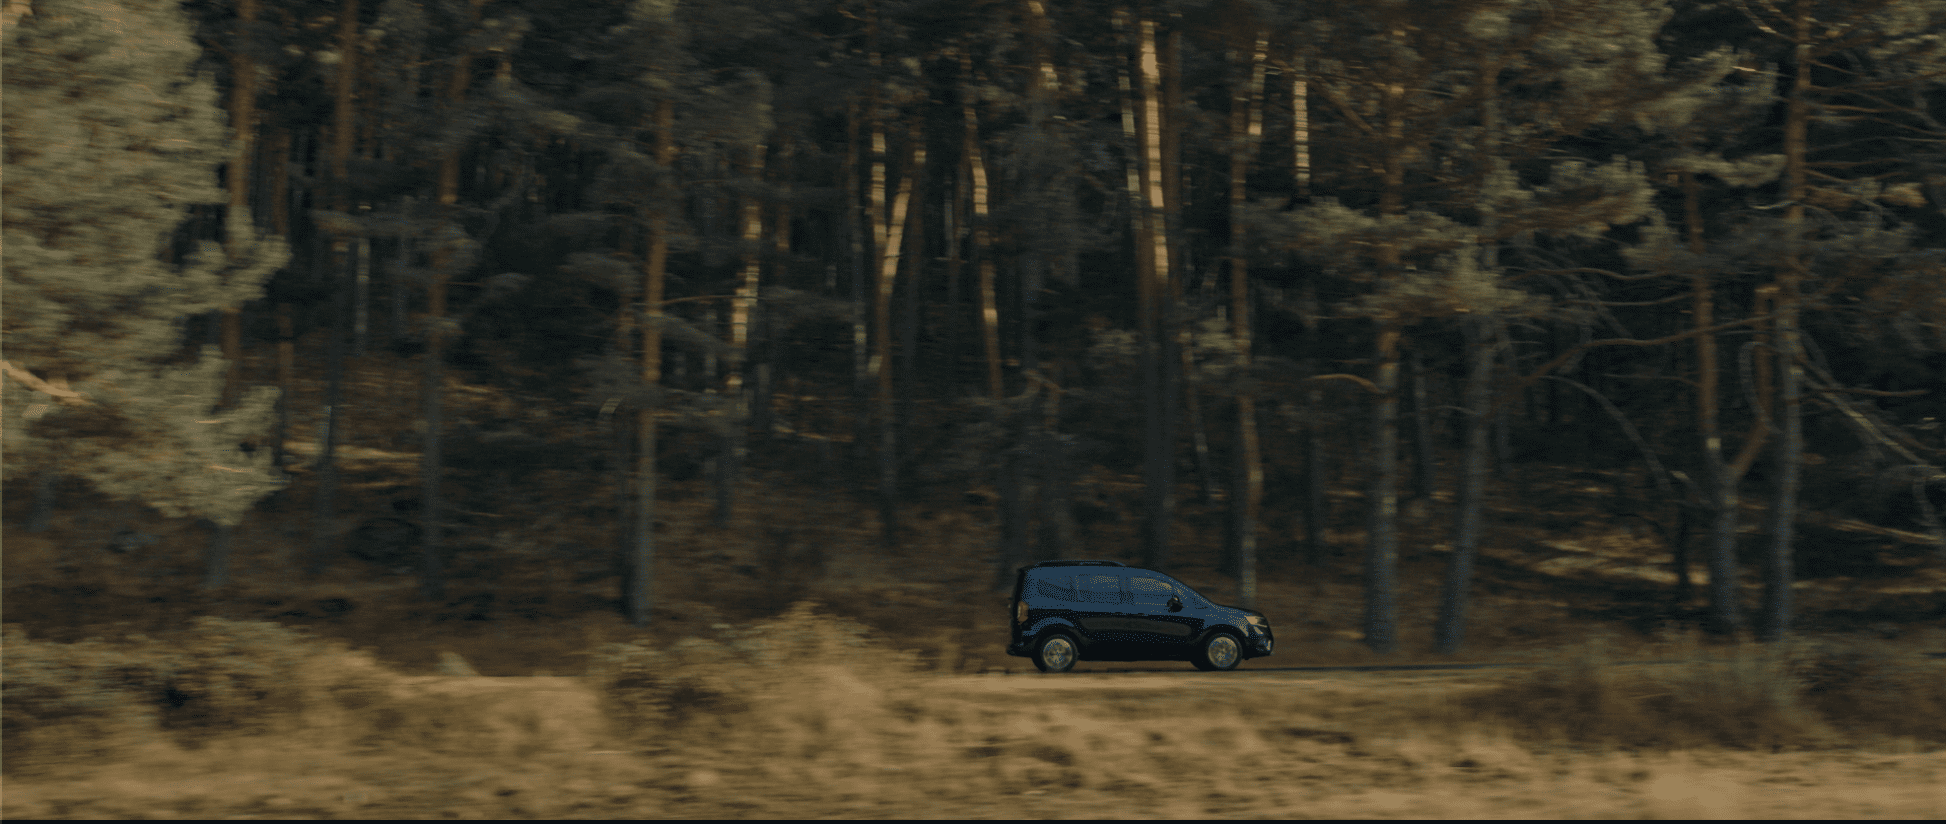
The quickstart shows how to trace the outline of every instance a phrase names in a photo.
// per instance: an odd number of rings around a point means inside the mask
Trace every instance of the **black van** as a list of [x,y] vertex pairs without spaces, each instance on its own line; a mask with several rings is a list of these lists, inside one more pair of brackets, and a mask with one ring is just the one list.
[[1200,670],[1232,670],[1244,659],[1271,655],[1274,637],[1265,616],[1255,611],[1213,604],[1188,586],[1164,574],[1111,561],[1047,561],[1019,570],[1012,601],[1011,641],[1006,651],[1011,656],[1031,657],[1042,672],[1066,672],[1079,660],[1141,661],[1156,660],[1188,660]]

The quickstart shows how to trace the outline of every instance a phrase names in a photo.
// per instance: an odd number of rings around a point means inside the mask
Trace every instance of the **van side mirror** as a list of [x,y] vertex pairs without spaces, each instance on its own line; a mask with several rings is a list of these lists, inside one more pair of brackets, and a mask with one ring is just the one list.
[[1183,605],[1179,597],[1172,596],[1168,602],[1167,607],[1170,612],[1178,612],[1183,609]]

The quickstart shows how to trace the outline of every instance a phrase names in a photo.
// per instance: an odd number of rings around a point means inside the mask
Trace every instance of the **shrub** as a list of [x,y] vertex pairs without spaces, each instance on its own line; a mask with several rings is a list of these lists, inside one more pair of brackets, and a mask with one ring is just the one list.
[[635,734],[666,727],[683,728],[702,726],[720,729],[755,720],[776,720],[774,710],[836,691],[856,694],[858,686],[894,678],[916,669],[916,659],[908,653],[892,653],[873,639],[874,633],[862,624],[843,618],[819,614],[810,602],[799,602],[779,617],[728,633],[719,641],[689,637],[660,650],[634,643],[608,645],[596,651],[590,669],[600,684],[608,710],[626,733]]
[[306,693],[306,665],[318,652],[319,643],[295,631],[270,623],[230,621],[206,617],[196,619],[194,626],[161,657],[166,666],[157,699],[163,705],[162,726],[185,739],[216,733],[256,734],[275,731],[300,721],[306,707],[320,697]]
[[6,676],[0,690],[9,772],[77,759],[103,759],[128,748],[165,739],[193,746],[213,736],[248,735],[340,726],[345,712],[382,695],[382,671],[368,658],[272,623],[233,621],[204,617],[183,631],[159,640],[136,635],[115,643],[98,639],[72,644],[33,641],[11,627],[6,636]]
[[1825,640],[1799,643],[1788,660],[1792,673],[1801,685],[1806,701],[1818,710],[1833,727],[1851,734],[1879,734],[1946,742],[1946,674],[1938,663],[1919,660],[1909,650],[1880,642],[1859,641],[1846,644]]
[[1635,664],[1609,659],[1601,642],[1589,643],[1560,663],[1518,676],[1459,703],[1466,709],[1497,718],[1529,736],[1628,747],[1676,748],[1702,745],[1741,748],[1825,747],[1872,732],[1946,742],[1946,681],[1903,651],[1824,641],[1805,641],[1742,649],[1732,654],[1661,665]]
[[154,737],[159,709],[139,696],[152,693],[160,679],[153,663],[136,652],[96,640],[71,645],[31,641],[15,626],[5,631],[5,678],[0,681],[0,738],[5,744],[4,768],[10,774],[29,772],[73,758],[102,759]]
[[589,671],[600,680],[607,711],[615,718],[625,735],[640,733],[666,722],[682,726],[701,717],[733,715],[747,709],[740,688],[725,669],[739,669],[730,664],[731,656],[723,645],[703,639],[684,639],[665,651],[634,643],[609,644],[596,651]]

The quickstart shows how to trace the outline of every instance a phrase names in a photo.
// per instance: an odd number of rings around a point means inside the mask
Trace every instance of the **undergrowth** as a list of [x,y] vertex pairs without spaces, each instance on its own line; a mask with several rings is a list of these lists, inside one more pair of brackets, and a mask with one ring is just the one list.
[[275,624],[202,617],[182,632],[156,638],[134,635],[115,641],[96,639],[66,644],[32,640],[15,625],[5,632],[5,678],[0,683],[0,723],[4,723],[5,769],[10,774],[36,771],[79,760],[111,760],[118,753],[162,742],[193,749],[213,739],[343,728],[377,700],[392,675],[365,655]]
[[1533,670],[1416,707],[1371,707],[1323,691],[1289,690],[1253,706],[1187,701],[1139,706],[1110,699],[1082,704],[1031,702],[996,706],[949,693],[916,653],[889,648],[866,626],[801,603],[773,619],[660,647],[642,643],[610,644],[593,651],[587,678],[549,680],[531,692],[502,689],[507,679],[403,676],[360,653],[274,624],[205,618],[167,637],[55,643],[30,639],[15,627],[5,634],[4,735],[7,774],[34,774],[82,763],[106,763],[156,745],[193,749],[218,740],[270,735],[340,751],[386,748],[470,755],[595,750],[618,743],[642,752],[693,752],[698,763],[763,764],[805,780],[873,783],[876,777],[936,765],[988,764],[993,780],[1037,784],[1089,781],[1090,765],[1108,770],[1132,753],[1174,759],[1190,731],[1208,758],[1238,752],[1271,764],[1292,746],[1357,748],[1369,736],[1511,735],[1531,743],[1562,741],[1626,749],[1822,749],[1892,739],[1946,744],[1946,684],[1937,666],[1890,645],[1815,639],[1722,652],[1694,651],[1681,662],[1656,664],[1619,661],[1602,642],[1572,648]]
[[1915,658],[1909,649],[1857,639],[1802,639],[1764,646],[1744,646],[1728,652],[1692,652],[1678,663],[1632,663],[1615,658],[1605,640],[1597,639],[1566,651],[1556,662],[1458,701],[1462,709],[1497,721],[1528,738],[1635,748],[1669,749],[1703,747],[1791,749],[1845,746],[1880,736],[1946,743],[1946,681],[1937,665]]

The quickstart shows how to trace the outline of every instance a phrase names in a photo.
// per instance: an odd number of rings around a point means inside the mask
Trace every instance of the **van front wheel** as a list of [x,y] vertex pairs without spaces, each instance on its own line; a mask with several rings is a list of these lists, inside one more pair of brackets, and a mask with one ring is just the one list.
[[1239,664],[1242,657],[1241,648],[1235,637],[1227,633],[1219,632],[1207,638],[1191,662],[1198,669],[1204,671],[1225,671],[1232,670]]

